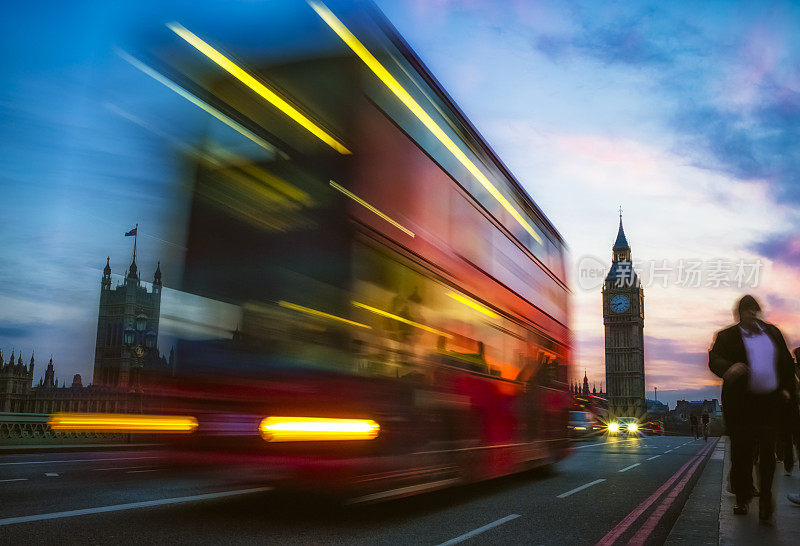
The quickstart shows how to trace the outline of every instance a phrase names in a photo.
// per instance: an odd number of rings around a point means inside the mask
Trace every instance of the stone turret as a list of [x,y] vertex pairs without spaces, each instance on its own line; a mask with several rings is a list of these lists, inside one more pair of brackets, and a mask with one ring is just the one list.
[[52,357],[51,357],[45,372],[44,381],[43,387],[48,388],[53,388],[56,386],[55,381],[53,361]]

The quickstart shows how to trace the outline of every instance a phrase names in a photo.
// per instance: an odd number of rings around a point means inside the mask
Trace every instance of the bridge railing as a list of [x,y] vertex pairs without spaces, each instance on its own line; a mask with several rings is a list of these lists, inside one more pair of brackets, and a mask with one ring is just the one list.
[[46,445],[122,443],[130,442],[130,434],[120,433],[74,432],[57,432],[48,426],[49,414],[15,413],[0,412],[0,445]]

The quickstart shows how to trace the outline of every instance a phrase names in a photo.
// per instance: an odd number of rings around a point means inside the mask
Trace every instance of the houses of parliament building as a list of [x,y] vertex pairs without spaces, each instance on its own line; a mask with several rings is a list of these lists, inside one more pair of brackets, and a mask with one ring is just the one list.
[[87,412],[114,412],[134,410],[135,394],[140,393],[143,385],[150,379],[174,371],[174,351],[170,351],[169,357],[159,354],[157,342],[162,283],[160,263],[156,266],[150,291],[142,282],[134,251],[133,257],[122,284],[112,287],[110,259],[106,263],[101,281],[92,385],[84,386],[80,375],[76,373],[70,385],[57,383],[52,356],[40,380],[35,384],[35,358],[33,353],[26,364],[21,352],[17,354],[13,351],[6,362],[0,350],[0,412],[27,413],[48,413],[64,411]]

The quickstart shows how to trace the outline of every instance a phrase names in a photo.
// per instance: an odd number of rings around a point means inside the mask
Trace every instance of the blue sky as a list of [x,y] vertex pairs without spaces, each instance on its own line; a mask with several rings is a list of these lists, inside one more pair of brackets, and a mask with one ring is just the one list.
[[[764,300],[768,317],[783,327],[793,346],[800,345],[800,151],[800,7],[788,2],[638,2],[470,2],[382,0],[378,4],[568,240],[575,276],[583,256],[608,261],[617,226],[617,207],[621,205],[633,256],[645,262],[690,260],[763,261],[759,286],[751,291]],[[282,44],[300,47],[290,25],[310,9],[301,1],[279,9],[288,25],[260,19],[264,4],[249,2],[112,5],[85,3],[47,7],[15,5],[0,23],[6,65],[0,79],[0,320],[0,351],[37,351],[40,367],[53,352],[59,378],[90,377],[101,270],[108,254],[116,274],[130,263],[130,240],[121,236],[137,222],[141,225],[139,264],[148,280],[160,258],[166,284],[179,277],[185,208],[179,184],[184,167],[174,160],[175,143],[207,126],[207,119],[191,105],[163,99],[168,92],[123,61],[116,51],[162,39],[165,21],[179,20],[224,44],[234,40],[241,55]],[[715,395],[719,390],[704,364],[713,332],[730,322],[730,309],[741,288],[680,287],[646,286],[646,388],[692,398]],[[576,374],[602,381],[602,324],[599,289],[583,289],[574,278],[573,321],[576,345]],[[241,24],[271,29],[248,40],[237,36]],[[156,119],[170,129],[171,140],[151,130]],[[175,293],[164,294],[168,310],[183,305]],[[171,327],[162,325],[161,349],[167,351]]]

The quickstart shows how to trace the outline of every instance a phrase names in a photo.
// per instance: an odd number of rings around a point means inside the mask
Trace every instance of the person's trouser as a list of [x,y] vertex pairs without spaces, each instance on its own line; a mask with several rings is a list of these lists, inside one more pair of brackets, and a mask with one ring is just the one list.
[[775,449],[778,426],[778,395],[774,393],[765,395],[752,395],[748,408],[750,412],[741,422],[730,427],[731,450],[731,476],[737,504],[746,504],[751,500],[753,487],[752,478],[752,467],[756,449],[759,457],[760,501],[764,506],[772,506],[772,488],[775,466]]
[[777,450],[779,457],[782,459],[786,472],[790,472],[792,470],[794,463],[794,455],[793,436],[790,431],[782,431],[779,435]]
[[800,413],[794,400],[786,403],[781,410],[781,414],[783,419],[781,430],[779,434],[779,453],[783,461],[785,470],[790,473],[794,465],[794,452],[795,446],[798,450],[798,457],[800,457]]

